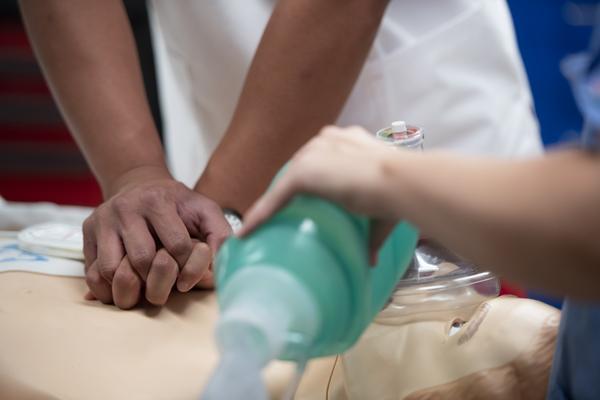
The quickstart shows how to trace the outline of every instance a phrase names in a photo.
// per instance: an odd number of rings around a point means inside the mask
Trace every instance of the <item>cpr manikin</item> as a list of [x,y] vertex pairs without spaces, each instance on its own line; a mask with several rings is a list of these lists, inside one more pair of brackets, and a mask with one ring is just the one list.
[[[335,357],[310,361],[295,400],[330,399],[414,399],[435,397],[468,399],[543,398],[558,320],[558,311],[536,301],[506,297],[495,298],[498,282],[488,274],[480,274],[428,244],[421,244],[417,251],[421,266],[411,268],[389,305],[381,312],[356,345],[335,363]],[[55,258],[58,268],[49,262],[33,270],[29,264],[31,256],[19,257],[16,248],[19,240],[14,236],[0,240],[0,247],[12,246],[3,258],[6,272],[0,272],[0,324],[3,328],[0,345],[0,392],[12,399],[84,398],[89,399],[197,399],[216,364],[218,357],[213,335],[218,314],[215,293],[197,291],[187,294],[176,294],[161,310],[146,305],[127,312],[118,310],[113,306],[82,300],[87,290],[83,278],[83,263]],[[274,364],[264,373],[271,399],[280,399],[290,384],[293,371],[292,365]],[[78,271],[67,272],[72,263],[78,264]]]
[[355,346],[342,356],[329,393],[329,399],[430,399],[435,398],[480,399],[544,399],[545,395],[559,319],[559,311],[540,302],[507,296],[497,297],[499,286],[498,280],[491,273],[481,272],[432,242],[424,241],[419,245],[414,262],[404,279],[400,282],[390,303],[377,317]]

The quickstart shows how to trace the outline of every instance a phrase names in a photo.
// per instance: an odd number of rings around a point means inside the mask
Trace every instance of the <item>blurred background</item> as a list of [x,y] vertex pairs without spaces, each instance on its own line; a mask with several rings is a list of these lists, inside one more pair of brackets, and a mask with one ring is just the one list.
[[[48,90],[30,47],[20,18],[16,0],[3,0],[0,4],[0,196],[13,201],[50,201],[55,203],[94,206],[101,202],[101,192],[64,124]],[[513,14],[519,44],[529,77],[545,145],[551,146],[572,137],[579,131],[582,122],[567,83],[561,74],[559,64],[565,55],[586,49],[591,31],[596,1],[588,0],[568,1],[550,0],[509,0],[509,5]],[[138,46],[147,93],[159,131],[161,124],[148,16],[145,0],[125,0]],[[529,295],[557,304],[554,299],[547,299],[535,294]]]
[[[28,42],[21,20],[16,0],[1,0],[0,5],[0,196],[13,201],[50,201],[55,203],[94,206],[101,202],[100,190],[77,147],[70,135],[54,103]],[[145,0],[127,0],[125,2],[137,42],[148,97],[159,131],[161,125],[149,24]]]
[[[51,201],[61,204],[96,205],[102,200],[99,188],[67,130],[45,84],[30,47],[20,19],[16,0],[3,0],[0,4],[0,196],[13,201]],[[591,0],[564,1],[532,0],[525,1],[509,0],[509,5],[512,11],[520,48],[528,73],[545,144],[552,145],[572,136],[580,129],[581,121],[567,83],[560,73],[559,62],[567,54],[582,50],[587,46],[596,2]],[[152,46],[145,0],[125,0],[135,34],[145,79],[146,89],[159,131],[161,123],[154,70]]]

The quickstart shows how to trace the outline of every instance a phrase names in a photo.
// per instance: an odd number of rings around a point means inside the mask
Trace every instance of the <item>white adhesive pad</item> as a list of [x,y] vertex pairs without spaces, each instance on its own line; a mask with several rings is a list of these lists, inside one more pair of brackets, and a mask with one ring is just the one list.
[[83,249],[83,239],[81,226],[57,223],[49,223],[45,224],[35,225],[25,229],[18,234],[18,241],[19,247],[23,250],[39,254],[77,260],[84,260]]
[[84,266],[83,262],[70,259],[60,258],[53,257],[32,252],[21,249],[16,238],[10,238],[0,234],[0,272],[13,271],[19,271],[40,273],[52,275],[79,277],[84,277]]

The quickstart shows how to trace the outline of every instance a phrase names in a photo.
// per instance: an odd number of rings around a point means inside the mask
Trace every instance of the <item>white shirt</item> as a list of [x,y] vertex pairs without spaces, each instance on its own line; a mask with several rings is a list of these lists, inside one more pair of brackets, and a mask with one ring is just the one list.
[[[504,0],[428,0],[410,1],[392,0],[389,5],[366,63],[337,123],[342,126],[358,124],[374,132],[395,120],[401,119],[425,128],[425,149],[443,148],[464,153],[511,157],[538,154],[542,149],[528,84],[517,48],[510,14]],[[225,131],[233,113],[248,68],[274,5],[275,0],[153,0],[152,14],[159,74],[159,86],[165,126],[165,141],[170,167],[175,177],[189,185],[194,184]]]

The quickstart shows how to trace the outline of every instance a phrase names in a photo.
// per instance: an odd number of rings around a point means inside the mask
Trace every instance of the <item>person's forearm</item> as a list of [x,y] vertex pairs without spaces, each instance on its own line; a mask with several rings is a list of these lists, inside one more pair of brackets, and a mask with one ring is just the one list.
[[573,150],[557,152],[536,160],[516,162],[466,159],[442,154],[411,155],[387,162],[388,172],[395,176],[397,182],[387,201],[389,207],[453,250],[484,267],[533,287],[586,298],[600,298],[598,283],[600,279],[600,166],[600,157]]
[[356,80],[369,51],[387,4],[387,0],[281,0],[277,6],[266,29],[250,69],[233,118],[224,138],[215,152],[196,188],[222,205],[243,212],[264,191],[276,172],[291,156],[294,152],[323,126],[336,120]]
[[146,101],[135,44],[123,5],[121,0],[21,0],[20,5],[28,34],[53,94],[70,129],[99,180],[106,198],[114,193],[120,177],[137,169],[148,166],[163,174],[166,170],[162,148]]

